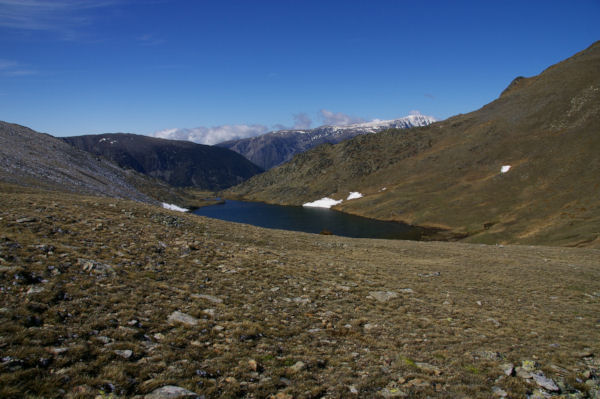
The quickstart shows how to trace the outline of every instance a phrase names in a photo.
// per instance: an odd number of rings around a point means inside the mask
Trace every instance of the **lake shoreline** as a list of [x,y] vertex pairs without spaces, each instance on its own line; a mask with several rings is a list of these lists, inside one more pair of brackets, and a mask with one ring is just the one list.
[[261,201],[251,201],[236,199],[224,199],[217,203],[218,207],[209,206],[193,209],[192,213],[199,215],[227,221],[248,224],[260,227],[338,236],[356,238],[370,238],[399,239],[419,241],[448,241],[448,236],[444,229],[419,226],[413,226],[402,222],[392,221],[385,221],[351,214],[334,209],[305,207],[294,205],[285,205],[271,204]]

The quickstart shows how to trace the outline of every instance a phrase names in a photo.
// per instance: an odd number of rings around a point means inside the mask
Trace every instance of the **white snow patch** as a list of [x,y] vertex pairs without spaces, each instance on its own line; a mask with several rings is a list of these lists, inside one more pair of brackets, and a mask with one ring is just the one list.
[[305,207],[315,207],[326,208],[330,208],[335,205],[339,204],[344,201],[342,200],[335,200],[331,198],[327,197],[311,202],[309,202],[302,205]]
[[505,173],[509,171],[511,169],[511,165],[505,165],[501,167],[501,173]]
[[118,141],[107,138],[102,138],[98,141],[100,142],[98,143],[107,142],[112,145],[113,144],[118,143],[116,142]]
[[347,198],[347,200],[349,200],[361,198],[363,197],[363,194],[359,192],[350,192]]
[[387,187],[383,187],[383,189],[382,187],[380,191],[384,191],[387,190]]
[[177,205],[165,203],[162,203],[163,208],[175,211],[183,212],[187,212],[188,210],[188,209],[177,206]]

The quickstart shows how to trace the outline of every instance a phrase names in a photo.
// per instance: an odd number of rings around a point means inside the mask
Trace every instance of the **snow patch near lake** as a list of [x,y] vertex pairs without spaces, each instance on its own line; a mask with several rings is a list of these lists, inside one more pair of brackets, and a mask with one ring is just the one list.
[[163,208],[175,211],[183,212],[187,212],[188,210],[188,209],[177,206],[177,205],[165,203],[163,201],[162,206]]
[[359,192],[350,192],[347,198],[347,200],[351,200],[361,198],[363,197],[363,194]]
[[509,171],[511,169],[511,165],[505,165],[501,167],[501,173],[505,173]]
[[327,197],[311,202],[309,202],[302,205],[305,207],[313,207],[326,208],[330,208],[335,205],[339,204],[343,202],[343,200],[335,200],[331,198]]

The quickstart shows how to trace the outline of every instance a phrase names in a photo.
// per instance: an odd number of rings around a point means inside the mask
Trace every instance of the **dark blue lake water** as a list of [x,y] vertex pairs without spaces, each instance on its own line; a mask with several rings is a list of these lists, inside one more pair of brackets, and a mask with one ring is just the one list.
[[262,203],[227,200],[224,204],[215,205],[199,208],[192,212],[195,214],[223,220],[254,225],[261,227],[315,233],[320,233],[324,231],[329,231],[335,235],[359,238],[380,238],[420,240],[423,230],[401,223],[380,221],[347,214],[333,210],[321,208],[312,208],[297,206],[281,206]]

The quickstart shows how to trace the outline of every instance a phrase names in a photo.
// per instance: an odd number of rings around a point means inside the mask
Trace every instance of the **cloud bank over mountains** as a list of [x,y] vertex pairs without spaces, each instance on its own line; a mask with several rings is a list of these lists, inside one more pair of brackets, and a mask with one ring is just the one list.
[[367,120],[363,119],[363,118],[351,116],[340,112],[333,112],[325,109],[321,109],[320,114],[324,125],[330,125],[343,126],[358,123],[366,122]]
[[261,125],[247,125],[241,124],[239,125],[224,125],[212,127],[180,128],[167,129],[155,132],[153,137],[176,140],[183,140],[190,141],[201,144],[213,145],[224,141],[241,139],[242,138],[251,137],[266,133],[269,131],[268,127]]
[[[292,126],[288,126],[277,124],[270,127],[259,124],[246,125],[248,124],[224,125],[210,127],[180,128],[173,128],[161,130],[154,133],[153,136],[159,138],[190,141],[201,144],[212,145],[231,140],[236,140],[261,135],[270,131],[283,130],[297,130],[310,129],[313,125],[313,119],[306,113],[293,114],[294,123]],[[320,122],[319,125],[329,125],[342,126],[371,121],[360,117],[353,116],[340,112],[335,112],[325,109],[321,109],[318,114],[316,119]],[[419,111],[411,111],[412,114],[417,112]]]

